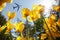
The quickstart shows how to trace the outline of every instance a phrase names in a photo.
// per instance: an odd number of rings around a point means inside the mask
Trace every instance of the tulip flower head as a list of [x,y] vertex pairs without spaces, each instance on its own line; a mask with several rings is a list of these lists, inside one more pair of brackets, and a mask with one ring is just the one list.
[[6,28],[5,24],[4,26],[1,27],[0,25],[0,32],[4,30]]
[[22,11],[22,16],[23,18],[27,18],[29,16],[30,12],[31,11],[27,8],[23,8]]
[[13,0],[0,0],[0,12],[3,10],[6,5],[6,3],[12,3]]
[[42,5],[33,5],[33,10],[36,10],[36,12],[41,13],[44,11],[44,6]]
[[25,40],[25,38],[23,37],[17,36],[16,40]]
[[12,12],[8,11],[7,16],[8,16],[8,20],[9,20],[13,19],[16,15],[16,13],[14,12],[10,13]]
[[49,18],[50,18],[54,20],[56,20],[56,16],[58,15],[54,14],[51,14]]
[[20,23],[15,23],[15,28],[17,32],[22,33],[22,32],[24,29],[24,23],[22,22],[18,22]]
[[6,3],[4,3],[2,4],[1,2],[0,7],[0,13],[6,5]]
[[54,10],[58,12],[60,12],[60,6],[54,6],[53,9]]
[[13,26],[11,22],[9,20],[7,23],[7,30],[11,31],[14,27]]
[[48,36],[46,34],[41,34],[41,40],[43,40]]
[[33,9],[30,14],[30,18],[29,21],[35,21],[40,18],[40,14],[36,13]]

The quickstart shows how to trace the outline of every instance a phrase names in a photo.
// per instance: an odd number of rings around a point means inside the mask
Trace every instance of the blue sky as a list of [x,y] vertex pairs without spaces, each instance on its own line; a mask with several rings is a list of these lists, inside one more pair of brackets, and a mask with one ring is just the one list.
[[[14,12],[15,11],[16,12],[16,16],[12,21],[12,22],[16,22],[17,18],[18,18],[23,21],[25,22],[26,21],[22,19],[22,15],[21,14],[22,8],[29,8],[31,11],[33,4],[41,4],[46,6],[46,8],[44,9],[46,9],[44,13],[48,13],[47,9],[48,10],[50,10],[51,6],[56,2],[53,0],[13,0],[13,3],[11,4],[7,3],[7,5],[4,9],[2,13],[5,17],[7,20],[7,14],[6,16],[8,10],[9,11]],[[20,5],[22,5],[19,10],[17,13],[17,9],[13,10],[13,6],[15,6],[14,2],[15,3],[16,3]],[[50,5],[50,6],[49,7],[49,5]]]
[[[27,8],[32,9],[32,5],[35,4],[40,3],[41,0],[37,1],[38,0],[13,0],[13,3],[11,4],[8,3],[7,5],[4,9],[2,13],[5,17],[7,20],[7,14],[6,16],[7,12],[7,11],[11,11],[11,12],[15,11],[16,13],[16,17],[11,21],[14,22],[18,19],[16,18],[18,18],[23,21],[24,21],[22,18],[21,12],[22,8]],[[18,12],[17,13],[17,9],[13,10],[13,6],[15,6],[14,2],[15,3],[16,3],[23,6],[20,7],[20,8]]]

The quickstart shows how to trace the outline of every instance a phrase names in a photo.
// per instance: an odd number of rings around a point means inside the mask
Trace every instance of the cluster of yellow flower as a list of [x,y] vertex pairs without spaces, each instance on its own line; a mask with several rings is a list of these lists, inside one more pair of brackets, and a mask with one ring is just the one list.
[[[10,31],[14,28],[15,28],[17,32],[22,33],[22,32],[24,28],[24,23],[22,22],[17,23],[13,24],[9,21],[14,18],[16,15],[16,13],[14,12],[10,13],[10,11],[7,12],[8,19],[7,23],[5,23],[7,24],[1,27],[0,28],[0,33],[2,31],[7,27],[5,34],[9,34]],[[17,40],[18,40],[18,39],[17,38]]]
[[[60,37],[60,33],[59,33],[56,25],[58,25],[60,27],[60,19],[58,19],[58,21],[56,22],[56,14],[51,14],[49,18],[45,18],[46,23],[44,23],[44,28],[47,35],[48,35],[48,38],[49,40],[53,40],[51,39],[51,34],[52,34],[53,38],[56,39],[56,37]],[[47,28],[47,26],[49,27]],[[49,30],[51,31],[49,32]],[[49,29],[48,28],[49,28]],[[50,33],[51,32],[51,33]]]
[[[49,18],[45,18],[46,23],[44,23],[44,29],[46,30],[45,32],[46,32],[46,34],[41,34],[41,39],[44,40],[48,36],[48,38],[49,40],[52,40],[51,35],[52,34],[53,38],[56,39],[56,37],[60,37],[60,34],[58,33],[58,30],[57,28],[56,25],[60,26],[60,19],[58,19],[58,21],[56,22],[56,16],[57,16],[56,14],[51,14]],[[27,17],[30,16],[30,18],[29,21],[35,21],[40,18],[41,13],[44,11],[44,6],[41,5],[35,5],[33,6],[33,10],[31,11],[28,8],[24,8],[22,9],[22,17],[26,19]],[[57,11],[57,12],[60,12],[59,9],[60,7],[58,7],[56,8],[56,7],[53,7],[53,10]],[[24,40],[24,38],[23,37],[21,38],[21,37],[17,37],[17,40]],[[31,37],[30,40],[33,40],[33,38]],[[51,31],[49,32],[49,30]],[[47,28],[48,25],[48,28]],[[51,34],[50,33],[51,32]],[[49,29],[48,28],[49,28]]]
[[11,31],[13,28],[13,26],[11,22],[9,21],[14,18],[16,14],[15,12],[10,13],[10,12],[7,13],[8,19],[8,20],[6,24],[7,25],[5,25],[1,27],[0,28],[1,29],[2,29],[1,31],[0,29],[0,33],[3,29],[7,27],[6,33],[4,34],[8,34],[10,30]]
[[27,18],[29,15],[30,17],[29,21],[35,21],[40,18],[40,14],[44,11],[44,6],[42,5],[33,5],[33,10],[31,11],[27,8],[23,8],[22,11],[22,16],[23,18]]
[[[3,31],[7,27],[7,29],[6,31],[5,34],[9,34],[9,32],[14,28],[16,29],[16,32],[18,32],[21,33],[21,37],[19,36],[16,39],[16,40],[26,40],[26,37],[23,37],[23,34],[22,33],[24,29],[24,23],[22,22],[15,23],[13,24],[9,21],[12,19],[16,16],[16,13],[15,12],[13,12],[12,13],[9,11],[7,12],[8,20],[7,22],[6,25],[3,26],[1,27],[0,27],[0,32]],[[45,18],[44,28],[46,31],[47,36],[51,37],[50,32],[52,33],[53,37],[55,38],[56,37],[60,36],[60,34],[58,33],[58,30],[57,28],[56,25],[58,25],[60,27],[60,19],[58,19],[58,21],[56,22],[56,14],[51,14],[49,18]],[[22,9],[22,16],[23,18],[27,19],[28,16],[30,16],[30,18],[28,19],[28,21],[35,21],[39,19],[44,10],[44,6],[43,5],[33,5],[33,9],[31,11],[28,8],[24,8]],[[4,7],[6,6],[6,3],[11,3],[12,2],[12,0],[0,0],[0,11],[2,11]],[[53,7],[53,10],[57,11],[57,12],[60,12],[60,6],[55,6]],[[44,35],[42,35],[43,38],[42,39],[46,37],[45,33]],[[31,36],[30,40],[33,40]],[[47,26],[49,27],[47,28]],[[49,30],[51,31],[49,32]],[[49,28],[49,29],[48,29]],[[45,35],[45,36],[44,36]]]
[[[16,13],[14,12],[11,13],[9,10],[7,13],[8,19],[7,23],[5,23],[7,24],[1,27],[0,28],[0,32],[6,28],[7,26],[7,29],[5,33],[5,34],[9,34],[9,33],[14,27],[16,30],[16,32],[18,32],[22,34],[22,33],[24,29],[24,23],[23,22],[15,23],[14,24],[14,25],[9,21],[14,18],[16,15]],[[30,16],[30,18],[32,21],[36,21],[39,17],[40,19],[40,12],[41,14],[44,10],[44,6],[40,5],[36,5],[38,6],[34,5],[37,7],[33,8],[33,10],[31,11],[27,8],[23,8],[22,10],[22,14],[23,18],[28,18],[26,17]],[[18,36],[16,40],[22,40],[20,39],[25,40],[21,38],[23,38],[23,34],[22,37]],[[5,0],[2,4],[7,2],[11,2],[13,0],[6,1],[8,0]],[[4,9],[3,8],[3,7],[0,7],[0,8]],[[30,40],[32,39],[31,37]],[[3,11],[1,9],[0,10]],[[1,0],[1,1],[2,1],[3,0]],[[37,8],[38,8],[38,9],[37,10]],[[43,9],[43,10],[42,11],[42,9]]]

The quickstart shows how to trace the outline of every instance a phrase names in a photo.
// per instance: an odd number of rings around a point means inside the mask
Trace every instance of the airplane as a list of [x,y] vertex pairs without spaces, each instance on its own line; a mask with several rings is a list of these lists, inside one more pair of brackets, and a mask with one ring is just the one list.
[[17,3],[14,4],[17,6],[13,6],[13,9],[17,8],[17,12],[21,6],[22,5],[17,4]]

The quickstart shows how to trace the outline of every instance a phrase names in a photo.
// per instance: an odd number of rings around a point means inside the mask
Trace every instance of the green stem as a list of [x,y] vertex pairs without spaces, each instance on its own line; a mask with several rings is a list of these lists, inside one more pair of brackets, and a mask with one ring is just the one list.
[[28,21],[26,17],[26,34],[27,40],[29,40],[29,32],[28,25]]
[[34,24],[35,32],[36,34],[36,25],[34,21]]
[[21,32],[21,37],[23,37],[23,34]]
[[5,36],[5,40],[6,40],[7,36]]
[[40,29],[39,40],[41,40],[41,31]]
[[13,38],[10,30],[10,40],[13,40]]
[[[34,21],[34,23],[35,33],[37,32],[36,29],[36,25]],[[34,39],[37,40],[37,37]]]

